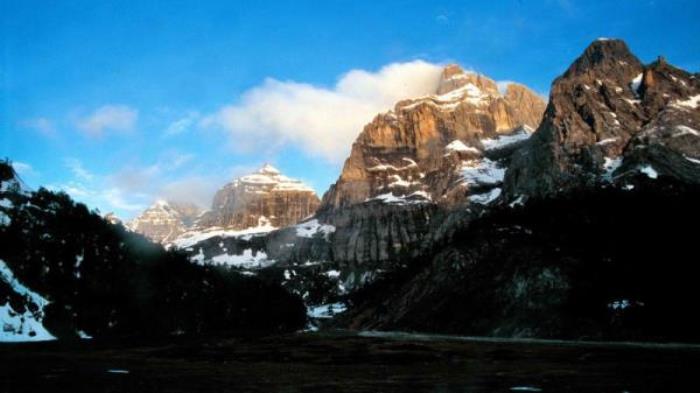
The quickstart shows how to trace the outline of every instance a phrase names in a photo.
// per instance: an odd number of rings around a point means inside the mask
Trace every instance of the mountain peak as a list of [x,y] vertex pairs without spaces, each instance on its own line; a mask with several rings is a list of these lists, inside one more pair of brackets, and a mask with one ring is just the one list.
[[257,173],[269,175],[278,175],[282,173],[276,168],[270,164],[266,163],[258,169]]
[[591,43],[577,60],[576,59],[563,76],[573,76],[595,71],[605,72],[610,69],[629,66],[637,69],[641,69],[642,65],[638,58],[633,55],[625,42],[619,39],[603,38],[599,38]]
[[166,208],[170,206],[169,202],[167,200],[163,199],[158,199],[152,204],[151,208]]

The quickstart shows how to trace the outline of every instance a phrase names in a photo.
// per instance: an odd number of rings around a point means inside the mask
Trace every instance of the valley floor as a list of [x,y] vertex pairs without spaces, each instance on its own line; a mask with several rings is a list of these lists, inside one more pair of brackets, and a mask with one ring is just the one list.
[[0,392],[358,392],[511,392],[526,391],[559,392],[696,392],[699,383],[697,373],[700,368],[700,346],[615,344],[477,339],[403,334],[322,332],[247,339],[204,339],[136,345],[90,341],[75,343],[54,342],[0,345]]

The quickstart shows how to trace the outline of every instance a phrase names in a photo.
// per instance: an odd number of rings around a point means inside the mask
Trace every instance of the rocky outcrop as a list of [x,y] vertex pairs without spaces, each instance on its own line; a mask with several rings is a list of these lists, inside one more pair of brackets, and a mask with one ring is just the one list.
[[259,226],[262,220],[272,226],[279,228],[294,224],[305,218],[314,214],[319,204],[319,200],[314,191],[300,181],[286,177],[275,168],[270,165],[266,164],[255,173],[240,178],[225,186],[216,193],[210,211],[206,212],[197,222],[197,228],[218,227],[232,229],[242,229]]
[[[158,200],[139,216],[129,222],[127,226],[130,230],[142,234],[156,242],[166,244],[174,240],[187,231],[194,222],[202,210],[193,204],[170,202],[163,200]],[[114,215],[105,218],[110,222],[114,222]]]
[[700,113],[700,83],[697,76],[672,66],[662,59],[645,66],[631,53],[624,42],[619,40],[599,40],[592,43],[564,74],[554,81],[542,123],[524,148],[514,155],[505,177],[505,187],[508,198],[529,197],[544,197],[558,192],[595,184],[603,180],[623,181],[627,172],[646,168],[656,162],[659,170],[668,176],[674,174],[687,180],[698,181],[698,160],[700,156]]
[[457,64],[445,67],[435,94],[401,101],[389,112],[380,114],[366,126],[355,142],[338,180],[323,197],[321,210],[337,209],[375,199],[391,203],[431,201],[439,203],[448,203],[466,200],[470,185],[461,172],[465,166],[476,171],[481,167],[487,172],[496,167],[494,163],[484,162],[485,143],[513,133],[526,134],[538,126],[545,104],[537,95],[522,85],[509,84],[504,94],[500,93],[495,82],[485,76],[463,71]]

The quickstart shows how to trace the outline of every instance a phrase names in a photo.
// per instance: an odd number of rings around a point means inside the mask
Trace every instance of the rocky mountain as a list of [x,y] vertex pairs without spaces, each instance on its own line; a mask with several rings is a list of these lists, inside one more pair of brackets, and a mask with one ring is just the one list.
[[171,242],[187,231],[195,222],[197,218],[202,212],[195,204],[170,202],[163,200],[158,200],[140,215],[129,222],[127,226],[133,231],[144,235],[153,241],[165,244]]
[[[179,244],[199,263],[233,266],[250,274],[267,275],[266,270],[277,271],[272,275],[313,304],[333,301],[334,297],[354,290],[401,264],[404,258],[416,255],[432,236],[431,226],[445,217],[444,209],[460,205],[486,206],[498,197],[510,153],[527,139],[538,124],[545,106],[543,100],[524,86],[510,83],[502,93],[494,81],[482,75],[465,71],[455,64],[445,67],[434,94],[401,101],[390,111],[379,115],[366,126],[355,142],[338,181],[325,195],[318,212],[313,217],[294,225],[285,226],[268,234],[253,236],[250,232],[220,233],[198,242],[189,241]],[[225,195],[236,195],[230,189],[241,188],[238,181],[220,191],[212,210],[227,205]]]
[[482,194],[481,199],[488,199],[490,190],[501,183],[503,168],[490,155],[505,143],[525,139],[538,126],[545,107],[544,101],[525,86],[513,83],[507,85],[503,94],[499,90],[496,82],[482,75],[465,71],[455,64],[444,68],[440,81],[433,95],[405,100],[397,103],[392,111],[380,114],[366,126],[353,145],[350,156],[346,161],[339,179],[323,197],[321,210],[336,209],[375,199],[390,203],[433,201],[440,204],[464,201],[468,195]]
[[313,215],[319,204],[319,200],[314,191],[300,181],[282,175],[279,170],[268,164],[266,164],[253,174],[244,176],[226,185],[215,194],[211,209],[203,215],[196,225],[202,228],[211,227],[220,227],[230,229],[242,229],[259,226],[261,221],[268,222],[271,226],[279,228],[294,224],[307,217]]
[[185,248],[189,245],[212,236],[221,235],[239,235],[269,231],[294,224],[314,214],[320,202],[313,189],[298,180],[287,177],[271,165],[265,164],[254,173],[239,178],[221,188],[215,195],[210,210],[203,211],[193,204],[182,203],[159,200],[128,224],[129,229],[142,234],[159,243]]
[[698,167],[700,151],[700,83],[698,76],[672,66],[662,57],[648,65],[643,65],[629,50],[624,41],[603,39],[593,42],[564,74],[555,80],[552,86],[549,102],[541,125],[525,147],[514,155],[505,177],[506,192],[509,198],[545,196],[593,184],[602,180],[622,181],[626,174],[642,169],[654,177],[658,174],[673,176],[694,183],[700,182]]
[[541,126],[515,150],[505,170],[504,194],[483,210],[453,210],[432,221],[423,250],[381,280],[360,291],[340,325],[363,329],[413,330],[481,335],[662,340],[668,339],[699,340],[687,311],[697,307],[690,302],[673,300],[690,298],[693,284],[685,278],[698,275],[696,266],[687,262],[693,242],[686,229],[699,220],[693,200],[697,198],[700,173],[699,92],[698,76],[679,69],[661,59],[644,66],[620,40],[594,41],[563,75],[555,80]]
[[[378,115],[359,135],[339,179],[324,196],[316,215],[299,223],[263,234],[223,234],[186,245],[191,258],[199,263],[228,266],[282,285],[305,298],[307,305],[340,309],[339,300],[349,299],[350,309],[337,325],[354,328],[403,329],[481,334],[562,337],[594,335],[601,337],[669,337],[669,332],[645,322],[633,322],[640,303],[669,301],[653,289],[653,265],[664,256],[650,253],[641,265],[643,273],[626,277],[634,262],[620,254],[592,256],[582,251],[593,244],[612,253],[624,241],[627,255],[644,256],[635,250],[645,206],[678,205],[671,218],[656,214],[644,237],[649,242],[656,238],[661,249],[685,250],[675,239],[686,239],[679,231],[660,232],[682,217],[682,209],[693,209],[688,197],[695,194],[699,176],[697,76],[675,68],[662,59],[644,66],[620,40],[600,40],[593,42],[562,76],[554,81],[547,106],[526,88],[512,84],[502,94],[492,80],[451,66],[446,67],[435,94],[399,102],[392,111]],[[614,289],[616,279],[632,289],[636,282],[650,289],[643,294]],[[662,308],[648,307],[644,319],[662,315]],[[586,301],[581,299],[587,288],[595,288],[596,294]],[[681,264],[673,269],[691,274],[690,267]],[[534,228],[542,235],[529,244]],[[608,268],[615,272],[601,282]],[[688,296],[682,288],[672,293]],[[565,259],[566,267],[555,265]]]

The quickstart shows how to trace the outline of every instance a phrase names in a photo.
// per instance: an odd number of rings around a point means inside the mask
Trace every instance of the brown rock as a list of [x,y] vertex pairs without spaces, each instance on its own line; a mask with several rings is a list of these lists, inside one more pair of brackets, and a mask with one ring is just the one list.
[[[463,200],[466,195],[463,191],[464,184],[459,181],[459,170],[469,150],[481,157],[483,147],[480,141],[485,138],[496,138],[525,126],[532,128],[537,127],[545,106],[541,98],[524,86],[513,84],[509,85],[504,95],[500,94],[494,81],[482,75],[464,72],[458,65],[449,65],[443,71],[442,77],[435,95],[400,101],[392,111],[378,115],[366,126],[353,145],[350,156],[346,161],[339,179],[324,196],[321,209],[334,209],[359,203],[380,196],[417,198],[429,201]],[[457,151],[445,148],[456,140],[464,149]]]

